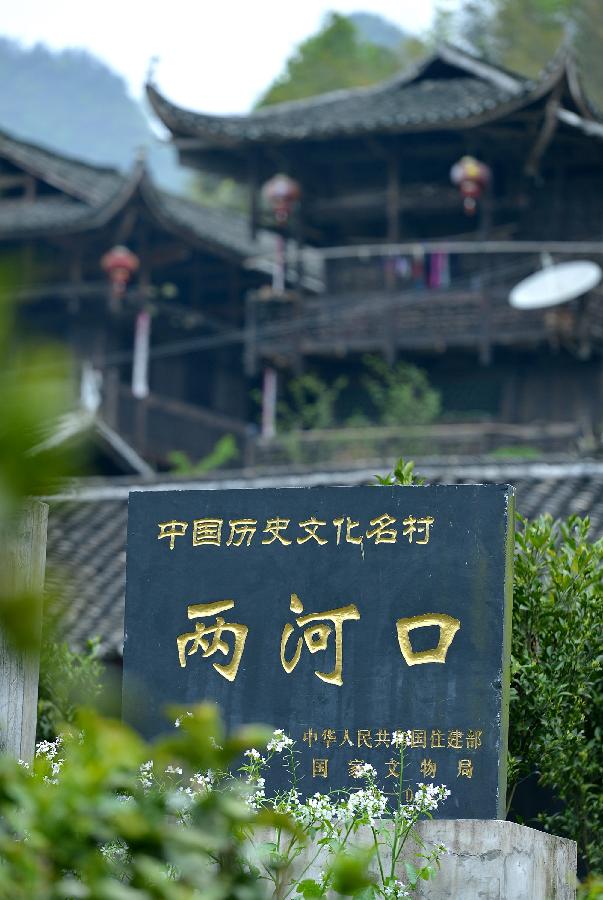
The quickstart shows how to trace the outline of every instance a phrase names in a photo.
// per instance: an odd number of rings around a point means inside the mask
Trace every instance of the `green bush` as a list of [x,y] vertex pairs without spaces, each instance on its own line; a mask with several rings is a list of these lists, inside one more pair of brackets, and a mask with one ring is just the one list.
[[249,744],[265,745],[268,734],[248,729],[228,738],[223,733],[215,708],[199,706],[193,714],[182,718],[179,734],[150,746],[124,725],[89,714],[80,714],[77,730],[52,746],[41,746],[34,774],[7,756],[0,757],[0,899],[5,900],[80,900],[135,900],[191,900],[202,897],[214,900],[258,900],[265,895],[243,856],[244,828],[257,824],[286,824],[284,818],[253,810],[235,785],[220,791],[165,789],[156,789],[147,776],[151,765],[162,773],[184,769],[190,772],[225,769]]
[[84,652],[73,652],[66,643],[46,638],[41,647],[38,697],[37,736],[39,740],[54,740],[63,726],[74,723],[78,707],[93,707],[101,694],[102,688],[103,665],[99,656],[98,640],[89,640]]
[[603,539],[591,541],[589,520],[571,516],[567,521],[555,521],[548,515],[529,522],[519,517],[516,534],[509,755],[510,799],[520,779],[538,771],[540,784],[551,788],[564,807],[557,813],[539,816],[546,830],[575,839],[590,870],[603,872],[603,792],[601,788],[603,756]]
[[408,425],[426,425],[437,419],[441,412],[441,398],[439,392],[430,386],[426,373],[413,365],[402,361],[391,367],[382,357],[369,357],[364,360],[368,372],[363,378],[363,385],[375,409],[377,422],[385,426]]

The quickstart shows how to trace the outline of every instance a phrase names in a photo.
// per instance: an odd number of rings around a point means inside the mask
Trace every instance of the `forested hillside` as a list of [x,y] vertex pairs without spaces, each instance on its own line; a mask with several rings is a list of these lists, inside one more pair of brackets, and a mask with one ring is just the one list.
[[131,166],[139,148],[145,148],[154,173],[161,183],[173,189],[181,187],[188,176],[176,165],[174,150],[161,144],[153,133],[142,108],[128,93],[123,79],[91,54],[81,50],[51,51],[42,45],[26,48],[9,39],[0,38],[0,127],[21,137],[96,163],[113,165],[123,169]]

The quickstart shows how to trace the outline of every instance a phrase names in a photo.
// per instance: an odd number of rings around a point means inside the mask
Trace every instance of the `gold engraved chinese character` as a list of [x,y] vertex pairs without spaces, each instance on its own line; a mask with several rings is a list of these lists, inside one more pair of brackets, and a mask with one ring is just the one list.
[[328,541],[317,533],[318,528],[326,525],[326,521],[319,520],[314,517],[311,517],[303,522],[299,522],[299,527],[306,531],[306,535],[297,537],[297,543],[301,545],[313,539],[320,545],[325,545]]
[[386,513],[371,520],[370,523],[371,529],[366,532],[367,539],[375,538],[375,544],[384,543],[395,543],[397,538],[397,529],[393,529],[389,526],[395,524],[396,520]]
[[457,730],[456,729],[448,732],[448,747],[454,749],[459,749],[459,750],[463,748],[463,731]]
[[204,519],[197,519],[193,521],[192,542],[193,546],[211,545],[220,546],[221,542],[221,532],[223,523],[223,519],[202,518]]
[[282,519],[278,517],[266,520],[266,526],[263,533],[269,536],[268,538],[262,540],[262,545],[269,545],[277,541],[286,546],[291,545],[292,541],[284,537],[281,533],[286,530],[290,523],[290,519]]
[[226,544],[232,546],[240,547],[245,540],[248,548],[257,528],[257,520],[250,519],[229,520],[230,530],[230,534]]
[[435,778],[437,769],[437,763],[433,760],[424,758],[421,762],[420,767],[421,773],[424,777]]
[[[409,666],[428,663],[445,663],[448,650],[456,633],[460,627],[460,620],[444,614],[428,613],[421,615],[398,619],[396,625],[399,645],[404,659]],[[414,652],[412,648],[409,635],[411,630],[436,625],[441,629],[438,644],[434,649]]]
[[339,745],[340,747],[347,743],[349,747],[350,746],[353,746],[353,742],[350,737],[348,729],[344,729],[343,736],[341,743]]
[[[234,642],[231,662],[225,665],[213,663],[214,669],[230,682],[235,680],[243,652],[248,631],[248,626],[234,623],[228,623],[218,614],[234,607],[234,600],[225,600],[212,603],[189,605],[188,610],[188,618],[192,619],[216,616],[215,625],[207,627],[205,623],[196,622],[194,632],[181,634],[177,639],[180,666],[185,668],[187,657],[196,653],[200,647],[203,652],[203,658],[210,657],[219,651],[226,656],[231,652],[231,648],[222,638],[223,632],[231,632],[234,636]],[[192,641],[192,648],[187,652],[187,646]],[[208,636],[213,636],[210,644]]]
[[380,728],[377,732],[376,738],[374,746],[376,748],[382,745],[385,746],[389,746],[390,742],[390,733],[386,730]]
[[371,741],[372,739],[371,730],[367,729],[358,729],[357,732],[357,747],[365,746],[371,749],[372,745]]
[[458,761],[458,768],[457,777],[461,777],[472,778],[473,772],[473,765],[471,759],[462,759]]
[[302,739],[304,743],[308,742],[308,747],[311,747],[313,742],[316,742],[318,738],[317,733],[313,729],[309,729],[304,732]]
[[357,777],[358,768],[364,764],[363,760],[354,759],[348,762],[348,773],[350,777]]
[[429,543],[430,535],[430,529],[434,522],[434,518],[430,516],[419,518],[413,516],[409,516],[402,521],[404,527],[402,532],[403,536],[408,537],[409,543],[413,543],[413,536],[416,532],[417,535],[423,535],[422,539],[416,539],[414,543],[423,545]]
[[426,748],[427,738],[427,732],[424,730],[412,730],[411,735],[410,746],[414,748],[415,747],[419,747]]
[[409,787],[408,786],[404,793],[406,802],[411,803],[414,799],[414,794],[413,790]]
[[483,732],[480,730],[476,731],[469,729],[466,735],[466,745],[467,749],[479,749],[482,745],[482,740],[481,740]]
[[386,762],[388,769],[386,778],[394,778],[399,779],[400,775],[399,766],[400,765],[399,760],[393,758]]
[[[359,527],[359,521],[353,521],[348,515],[345,519],[346,523],[345,541],[352,544],[361,545],[363,540],[363,536],[352,536],[351,532],[355,528]],[[336,542],[338,546],[341,540],[342,530],[344,521],[344,517],[340,517],[332,521],[337,530],[337,535]]]
[[444,735],[442,731],[438,730],[432,730],[431,733],[430,744],[431,748],[445,748]]
[[[304,629],[303,636],[306,646],[310,653],[326,650],[329,638],[334,628],[335,634],[335,666],[332,672],[326,673],[315,671],[316,676],[323,681],[339,686],[343,684],[342,677],[343,657],[342,638],[343,622],[350,620],[360,620],[360,614],[354,603],[347,606],[318,613],[312,613],[304,615],[298,615],[296,622],[299,627],[308,626]],[[294,670],[299,661],[302,648],[302,637],[298,638],[296,649],[292,657],[288,661],[285,654],[287,643],[295,628],[288,622],[283,629],[281,640],[281,662],[285,671],[289,674]],[[292,593],[290,603],[291,612],[298,613],[303,613],[303,605],[297,595]],[[331,621],[334,625],[324,624],[323,620]],[[312,626],[314,622],[321,623]]]
[[317,759],[313,758],[312,763],[312,777],[319,777],[328,778],[328,759]]
[[174,549],[175,539],[184,535],[188,527],[188,523],[174,520],[162,523],[158,523],[159,532],[157,539],[169,538],[170,551]]
[[337,736],[335,730],[331,729],[324,729],[322,732],[322,740],[326,745],[328,749],[332,743],[337,743]]

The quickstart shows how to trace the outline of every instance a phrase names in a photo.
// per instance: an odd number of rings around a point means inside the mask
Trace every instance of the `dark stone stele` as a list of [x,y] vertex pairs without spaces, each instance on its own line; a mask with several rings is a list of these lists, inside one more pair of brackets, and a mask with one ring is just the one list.
[[[259,722],[283,729],[295,739],[300,750],[299,787],[303,794],[361,787],[349,774],[352,761],[372,762],[385,791],[395,792],[397,750],[389,744],[393,730],[412,730],[414,744],[405,753],[404,790],[421,782],[445,783],[453,793],[437,814],[445,818],[504,818],[513,547],[514,489],[503,485],[464,485],[202,491],[131,492],[129,499],[123,717],[149,738],[173,728],[164,711],[171,704],[192,705],[209,700],[219,703],[228,728]],[[426,623],[398,634],[398,621],[428,615],[445,617],[443,625]],[[272,766],[267,786],[285,788],[288,782],[279,758]],[[420,656],[447,643],[445,662],[426,661]],[[209,614],[193,606],[229,602]],[[341,666],[337,661],[337,630],[341,635]],[[344,609],[339,624],[327,615]],[[235,653],[243,647],[237,670]]]

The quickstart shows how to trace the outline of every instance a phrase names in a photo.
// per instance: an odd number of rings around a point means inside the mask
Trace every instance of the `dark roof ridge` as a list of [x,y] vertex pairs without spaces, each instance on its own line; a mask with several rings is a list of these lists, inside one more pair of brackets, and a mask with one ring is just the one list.
[[[208,121],[226,119],[231,121],[252,119],[256,120],[272,116],[276,113],[315,107],[354,97],[364,97],[377,94],[409,84],[419,79],[425,70],[439,59],[456,66],[474,76],[512,93],[520,93],[527,80],[493,64],[480,59],[460,48],[448,43],[442,43],[433,51],[415,63],[405,67],[388,78],[371,85],[339,89],[308,97],[283,102],[252,110],[248,113],[224,114],[210,114],[199,112],[193,114]],[[154,82],[149,81],[146,86],[147,96],[153,108],[161,118],[161,114],[156,106],[168,106],[177,112],[190,112],[169,100],[160,93]]]
[[60,159],[66,162],[80,165],[96,172],[110,174],[120,174],[120,170],[114,166],[104,165],[93,163],[82,158],[75,156],[56,150],[44,143],[38,143],[32,140],[19,137],[15,133],[4,128],[0,128],[0,140],[6,140],[10,142],[32,150],[39,151]]
[[72,196],[79,200],[89,201],[89,193],[71,183],[68,178],[61,177],[44,167],[43,162],[59,162],[85,170],[93,175],[118,177],[122,174],[114,167],[97,165],[79,158],[54,150],[46,145],[23,139],[4,129],[0,129],[0,155],[5,155],[15,164],[21,167],[33,175]]

